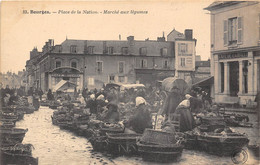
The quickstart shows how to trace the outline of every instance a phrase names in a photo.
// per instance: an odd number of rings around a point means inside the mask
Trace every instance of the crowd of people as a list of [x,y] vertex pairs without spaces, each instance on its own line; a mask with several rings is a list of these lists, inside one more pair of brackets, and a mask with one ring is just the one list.
[[[96,116],[97,118],[109,123],[116,123],[123,119],[123,123],[126,127],[126,131],[131,132],[142,133],[147,128],[153,128],[151,112],[155,112],[158,115],[162,115],[165,119],[165,123],[169,123],[177,119],[174,117],[179,115],[180,127],[180,131],[185,131],[192,130],[195,126],[195,121],[193,117],[194,114],[202,113],[206,112],[211,113],[218,113],[218,109],[217,104],[213,105],[210,97],[208,93],[198,88],[193,88],[185,95],[180,94],[173,89],[172,92],[168,92],[165,98],[160,96],[161,91],[160,88],[153,87],[147,88],[133,88],[122,90],[116,87],[106,88],[104,87],[98,90],[96,89],[90,90],[85,88],[81,91],[75,89],[73,95],[57,91],[53,93],[50,88],[46,94],[46,99],[50,101],[59,100],[61,99],[69,101],[77,101],[87,109],[89,109],[89,113]],[[41,89],[31,88],[26,92],[24,87],[10,89],[7,84],[6,88],[1,88],[1,105],[4,106],[15,105],[19,98],[24,96],[28,97],[29,102],[33,102],[34,97],[42,101],[43,92]],[[123,116],[120,112],[119,105],[126,104],[133,106],[134,107],[130,116]]]
[[[97,119],[110,123],[115,123],[122,121],[125,127],[126,127],[125,131],[129,133],[141,133],[147,128],[152,128],[152,117],[151,112],[156,113],[165,117],[165,123],[169,123],[176,119],[173,117],[176,113],[180,115],[180,131],[185,131],[193,129],[195,126],[195,122],[193,117],[193,113],[201,113],[203,110],[210,111],[210,107],[211,101],[207,93],[199,89],[194,88],[187,94],[183,96],[173,90],[172,92],[168,92],[166,97],[164,100],[160,95],[161,89],[153,87],[147,88],[133,88],[121,90],[115,87],[107,88],[104,87],[98,90],[97,89],[89,90],[88,88],[84,88],[80,93],[78,92],[71,95],[67,94],[62,94],[62,99],[67,101],[76,100],[87,109],[91,115],[95,115]],[[122,115],[119,108],[121,104],[126,105],[130,105],[132,108],[130,116]],[[47,94],[47,100],[54,100],[54,97],[59,98],[59,95],[54,96],[50,89]]]

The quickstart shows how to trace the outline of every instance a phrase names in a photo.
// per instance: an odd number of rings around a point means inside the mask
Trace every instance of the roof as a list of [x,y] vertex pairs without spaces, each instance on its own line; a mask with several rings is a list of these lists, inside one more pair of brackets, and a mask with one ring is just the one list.
[[196,67],[210,67],[210,61],[196,61],[195,64]]
[[214,2],[207,7],[203,9],[205,10],[209,10],[210,11],[221,8],[233,5],[244,2],[246,1],[216,1]]
[[[76,46],[76,52],[73,54],[86,54],[86,51],[88,51],[88,47],[92,47],[93,49],[93,53],[91,54],[104,54],[104,47],[113,47],[113,55],[122,55],[122,48],[125,47],[129,48],[128,53],[124,55],[140,55],[140,48],[147,48],[147,56],[161,56],[161,50],[162,48],[166,48],[170,51],[166,51],[168,56],[173,56],[174,54],[173,50],[174,46],[173,42],[163,41],[145,41],[135,40],[131,41],[125,40],[74,40],[68,39],[61,43],[61,48],[60,52],[56,46],[52,52],[53,53],[71,53],[71,46],[74,45]],[[106,53],[107,55],[108,53],[108,49]]]
[[214,76],[212,76],[205,78],[201,79],[197,79],[197,82],[195,79],[195,83],[192,84],[192,86],[206,86],[212,84],[214,84]]

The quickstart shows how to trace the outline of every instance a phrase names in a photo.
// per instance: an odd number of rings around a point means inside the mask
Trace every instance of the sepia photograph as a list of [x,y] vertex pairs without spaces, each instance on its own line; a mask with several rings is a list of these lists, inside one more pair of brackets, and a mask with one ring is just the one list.
[[260,164],[260,11],[260,1],[173,0],[71,0],[38,0],[34,1],[24,0],[1,0],[0,6],[0,165],[179,165],[231,165],[235,164],[254,165]]

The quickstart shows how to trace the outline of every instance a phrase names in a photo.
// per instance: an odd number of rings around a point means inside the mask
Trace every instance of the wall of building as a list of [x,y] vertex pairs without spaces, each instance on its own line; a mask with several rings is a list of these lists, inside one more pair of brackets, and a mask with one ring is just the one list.
[[211,35],[212,51],[225,50],[227,50],[231,48],[230,46],[225,46],[224,43],[224,20],[227,20],[234,17],[242,17],[242,26],[243,40],[241,44],[237,44],[236,48],[250,47],[254,46],[258,46],[258,41],[260,40],[259,35],[259,19],[260,7],[260,3],[256,4],[254,3],[256,2],[244,2],[246,3],[241,3],[228,7],[223,8],[216,11],[212,11],[211,14]]
[[[190,71],[195,71],[195,58],[196,54],[195,47],[195,40],[188,41],[186,40],[176,40],[175,45],[176,64],[175,68],[176,66],[177,75],[179,71],[187,71],[192,72]],[[186,51],[182,51],[180,47],[180,45],[187,45]],[[182,66],[181,58],[185,59],[185,64],[186,65]]]

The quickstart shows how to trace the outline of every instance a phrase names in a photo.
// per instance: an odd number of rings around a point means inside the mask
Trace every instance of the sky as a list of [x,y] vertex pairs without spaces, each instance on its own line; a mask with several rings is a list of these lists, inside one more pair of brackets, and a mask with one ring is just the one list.
[[[212,3],[212,1],[170,1],[172,0],[164,1],[119,1],[104,2],[98,1],[63,2],[55,0],[46,2],[42,1],[23,2],[23,1],[1,1],[1,23],[0,27],[1,33],[1,72],[6,72],[8,71],[17,72],[25,69],[26,60],[28,60],[30,51],[36,46],[40,52],[47,39],[54,39],[54,44],[61,44],[66,38],[71,39],[96,40],[118,40],[120,34],[122,40],[126,40],[127,36],[133,35],[136,40],[144,40],[148,38],[155,41],[157,37],[161,37],[163,32],[167,35],[175,28],[178,31],[184,33],[184,29],[193,29],[193,37],[197,39],[196,53],[201,56],[202,60],[207,60],[210,56],[210,18],[209,11],[203,9]],[[123,11],[148,11],[148,14],[103,14],[105,9],[112,11],[116,10]],[[31,14],[29,10],[38,11],[48,11],[52,14]],[[84,10],[91,11],[97,11],[99,14],[83,14]],[[27,10],[30,14],[23,14],[23,10]],[[59,15],[59,9],[70,13],[63,12]],[[82,13],[77,14],[77,10]],[[72,14],[73,9],[76,13]]]

